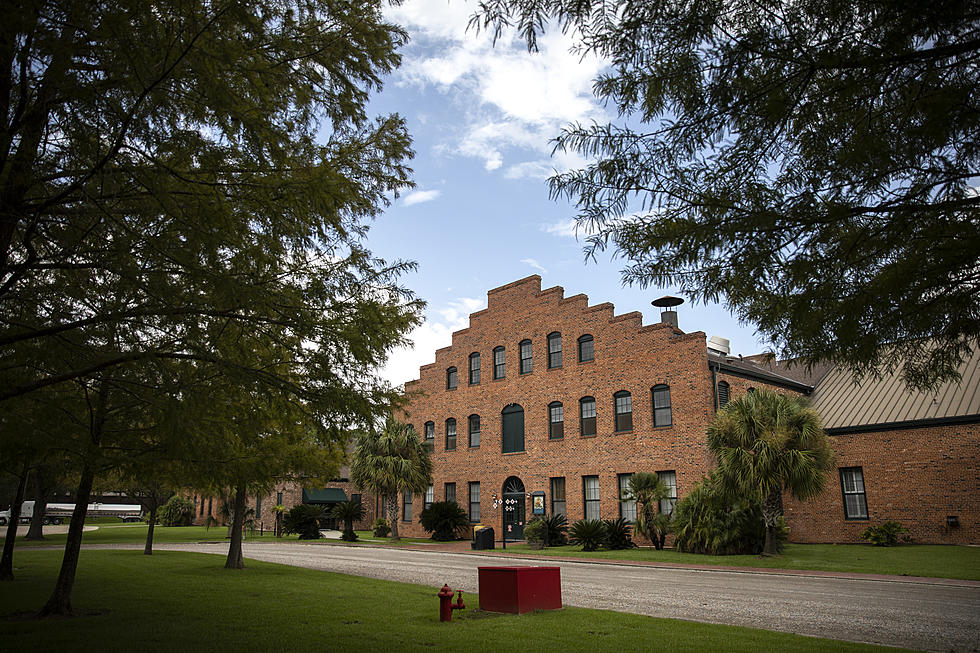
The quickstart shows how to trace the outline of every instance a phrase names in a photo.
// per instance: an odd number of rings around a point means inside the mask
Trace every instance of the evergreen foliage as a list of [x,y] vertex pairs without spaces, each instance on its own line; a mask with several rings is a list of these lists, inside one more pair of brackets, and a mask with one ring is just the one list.
[[637,472],[631,476],[624,499],[636,501],[637,509],[637,516],[634,526],[635,532],[649,539],[657,550],[662,550],[670,527],[670,516],[659,512],[659,500],[669,497],[669,491],[666,485],[660,481],[656,473],[646,472]]
[[695,301],[724,301],[740,320],[754,324],[785,358],[846,363],[857,375],[900,366],[907,383],[923,389],[957,377],[956,369],[980,334],[980,291],[976,252],[980,251],[980,138],[980,89],[976,77],[980,30],[976,3],[971,0],[941,0],[924,4],[877,1],[739,0],[711,3],[689,0],[484,0],[471,25],[495,32],[514,25],[532,51],[546,26],[555,25],[575,36],[581,56],[600,56],[611,64],[592,86],[598,99],[616,109],[622,120],[608,124],[570,124],[555,138],[555,151],[576,153],[590,163],[583,168],[555,174],[550,180],[552,197],[567,197],[578,209],[578,228],[589,238],[591,256],[609,245],[630,261],[623,273],[625,282],[657,287],[676,286]]
[[[872,526],[868,528],[861,534],[861,538],[877,546],[886,547],[898,545],[899,535],[905,533],[909,533],[909,529],[897,521],[889,520],[877,526]],[[911,542],[911,537],[905,536],[906,541]]]
[[331,510],[331,516],[336,519],[342,522],[343,526],[341,539],[350,542],[357,541],[358,538],[353,526],[354,522],[364,519],[365,513],[365,509],[363,505],[360,501],[345,501],[336,503]]
[[454,501],[434,502],[420,514],[420,522],[423,528],[430,533],[433,540],[440,541],[449,541],[457,539],[460,533],[469,526],[469,519],[465,511]]
[[593,520],[582,519],[573,523],[570,529],[570,543],[582,546],[582,550],[586,552],[596,551],[607,542],[607,528],[606,523],[599,519]]
[[560,513],[545,516],[541,519],[546,529],[546,546],[564,546],[567,542],[567,537],[568,527],[566,515]]
[[288,534],[293,533],[298,534],[300,540],[313,539],[318,539],[322,537],[320,530],[326,517],[326,512],[324,506],[309,504],[298,504],[285,513],[283,520],[284,532]]
[[193,502],[180,496],[174,495],[167,501],[159,511],[158,516],[161,525],[170,527],[185,526],[190,526],[193,520],[194,514],[194,506]]
[[604,520],[606,535],[605,546],[611,550],[621,550],[635,547],[636,545],[631,538],[631,534],[632,526],[624,518],[620,518]]
[[373,526],[373,537],[387,537],[391,530],[387,522],[384,518],[378,518],[375,522]]
[[533,548],[543,548],[546,544],[546,540],[548,529],[542,517],[536,517],[528,522],[524,528],[524,538],[528,544]]

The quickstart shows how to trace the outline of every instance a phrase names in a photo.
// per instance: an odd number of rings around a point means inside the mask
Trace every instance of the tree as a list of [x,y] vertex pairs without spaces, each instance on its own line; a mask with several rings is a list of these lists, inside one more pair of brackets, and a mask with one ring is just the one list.
[[299,535],[299,539],[317,539],[321,537],[320,529],[326,517],[325,507],[321,505],[305,504],[299,504],[284,514],[284,529],[286,533],[295,533]]
[[432,464],[423,440],[411,426],[400,422],[389,416],[382,431],[364,431],[356,434],[355,449],[350,465],[351,481],[358,487],[385,498],[387,509],[387,517],[392,529],[392,538],[398,540],[398,494],[403,491],[423,493],[431,482]]
[[776,553],[775,531],[781,514],[782,494],[785,490],[797,499],[806,500],[822,492],[829,472],[833,467],[834,456],[818,416],[803,397],[790,397],[767,390],[758,390],[744,395],[728,403],[718,414],[707,430],[708,447],[718,459],[718,483],[734,496],[761,501],[766,532],[764,551],[768,556]]
[[890,371],[901,365],[906,383],[924,389],[958,377],[956,369],[980,334],[980,195],[975,187],[980,168],[980,96],[974,67],[980,48],[980,9],[970,0],[941,0],[926,6],[865,0],[843,3],[790,0],[707,2],[680,1],[484,0],[471,25],[500,33],[514,24],[532,50],[550,18],[579,37],[579,53],[606,58],[611,66],[593,84],[597,98],[615,107],[623,119],[618,123],[567,126],[555,140],[555,150],[578,152],[592,162],[584,168],[555,174],[550,180],[552,197],[566,197],[576,204],[578,227],[588,235],[590,254],[611,245],[628,260],[623,280],[643,286],[675,286],[697,301],[724,301],[730,310],[773,342],[783,357],[846,363],[858,376],[882,365]]
[[360,501],[343,501],[334,505],[331,511],[331,516],[343,523],[343,530],[341,539],[345,541],[357,541],[357,535],[354,530],[353,524],[365,518],[365,509],[363,505]]
[[662,550],[669,527],[670,516],[658,510],[660,500],[669,497],[668,489],[655,473],[645,472],[638,472],[631,475],[624,500],[635,500],[637,508],[637,516],[633,527],[635,532],[649,539],[654,545],[656,550]]
[[470,524],[467,514],[454,500],[433,503],[420,514],[419,519],[420,523],[425,530],[430,533],[433,540],[440,541],[451,541],[456,539],[458,534],[464,531]]

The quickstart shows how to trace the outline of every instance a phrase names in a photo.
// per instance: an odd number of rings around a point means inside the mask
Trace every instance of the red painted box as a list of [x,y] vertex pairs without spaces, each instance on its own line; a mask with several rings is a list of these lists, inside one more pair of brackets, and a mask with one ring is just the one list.
[[479,609],[495,612],[521,614],[537,609],[549,610],[562,608],[561,594],[560,568],[555,566],[500,566],[496,567],[478,567],[479,577]]

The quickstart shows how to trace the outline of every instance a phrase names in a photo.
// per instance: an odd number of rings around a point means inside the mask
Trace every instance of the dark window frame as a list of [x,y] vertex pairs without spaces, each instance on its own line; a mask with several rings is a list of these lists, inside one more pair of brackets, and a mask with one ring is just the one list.
[[[672,417],[670,387],[668,384],[657,384],[651,388],[651,406],[653,422],[653,427],[658,428],[672,426]],[[657,407],[658,393],[660,397],[666,396],[666,405]],[[658,415],[662,416],[666,413],[666,422],[661,421]]]
[[[456,449],[457,439],[457,422],[455,418],[448,418],[445,423],[445,449],[448,451],[453,451]],[[452,427],[451,433],[450,431],[450,427]]]
[[[613,394],[614,404],[614,424],[616,432],[628,432],[633,430],[632,409],[632,400],[630,391],[621,390]],[[622,412],[620,409],[622,405],[628,406],[628,410]],[[620,400],[626,400],[624,403]]]
[[728,404],[731,398],[731,389],[730,384],[723,380],[718,382],[717,395],[718,393],[718,402],[719,408],[721,408]]
[[403,494],[402,517],[402,522],[407,523],[412,522],[413,497],[411,491],[404,491]]
[[502,346],[498,346],[493,349],[493,369],[492,374],[494,380],[504,379],[506,376],[506,359],[505,348]]
[[[556,440],[563,439],[564,435],[564,429],[563,406],[562,402],[554,401],[548,405],[549,440]],[[555,421],[555,410],[558,409],[558,415],[559,419]]]
[[[549,490],[551,494],[551,515],[562,514],[567,515],[567,505],[566,482],[565,477],[551,477],[549,480]],[[556,481],[560,481],[560,499],[558,498],[557,485]],[[560,503],[561,510],[559,513],[556,507]]]
[[661,482],[664,482],[664,474],[671,474],[673,478],[673,484],[664,483],[671,494],[658,502],[658,511],[665,514],[672,515],[678,501],[677,494],[677,485],[676,470],[661,470],[655,472]]
[[434,502],[434,484],[430,484],[423,495],[423,511],[429,508]]
[[446,390],[456,390],[458,383],[458,369],[454,366],[450,366],[452,367],[447,368],[446,375]]
[[[871,517],[868,509],[866,487],[864,480],[863,470],[863,466],[839,467],[839,474],[841,486],[843,508],[844,512],[844,517],[846,521],[868,521]],[[864,509],[864,516],[850,516],[847,501],[847,496],[852,496],[859,497]],[[860,475],[861,490],[847,491],[844,478],[846,472],[856,472]]]
[[[547,337],[548,369],[556,369],[562,367],[562,336],[560,332],[551,332]],[[553,347],[553,343],[557,343],[557,347]]]
[[434,421],[428,421],[424,423],[424,438],[423,442],[428,451],[434,451],[435,429]]
[[[601,509],[600,496],[599,475],[582,475],[582,481],[583,503],[583,518],[587,520],[590,519],[601,519]],[[595,498],[589,498],[589,481],[594,479],[595,483]],[[590,506],[594,506],[595,510],[595,517],[589,517],[590,510]]]
[[470,385],[476,385],[480,383],[481,371],[481,358],[479,352],[474,352],[469,355],[469,372],[468,381]]
[[[533,372],[533,345],[531,340],[525,339],[520,342],[518,346],[519,360],[519,374],[527,374]],[[525,356],[525,345],[527,350],[527,356]]]
[[[469,448],[480,448],[481,430],[481,417],[477,414],[471,414],[468,418],[468,444]],[[473,430],[474,421],[474,417],[477,429]],[[476,437],[476,442],[474,445],[474,434]]]
[[[468,516],[471,523],[480,523],[481,517],[480,482],[469,482],[468,487]],[[474,487],[476,490],[476,498],[474,502]],[[474,520],[474,512],[476,517]]]
[[[594,337],[590,334],[584,334],[577,339],[578,346],[578,362],[581,363],[594,361]],[[588,344],[588,358],[584,357],[586,347],[583,346]]]
[[[579,399],[580,429],[580,437],[593,437],[597,435],[597,404],[595,398],[591,396],[586,396]],[[592,407],[591,411],[592,415],[587,417],[585,414],[585,403],[591,403]],[[587,432],[587,426],[591,426],[591,432]]]
[[450,501],[456,503],[456,482],[444,482],[444,500],[448,502]]
[[[520,453],[526,451],[526,426],[524,422],[525,411],[520,404],[512,403],[504,407],[501,412],[501,431],[502,453]],[[508,449],[508,444],[515,447],[517,434],[510,434],[508,430],[508,421],[505,415],[515,415],[520,413],[521,419],[520,448],[514,448]]]
[[[625,494],[628,490],[629,479],[634,475],[632,473],[617,474],[617,483],[619,503],[619,516],[630,523],[635,522],[637,515],[637,505],[635,499],[629,500],[625,500]],[[625,478],[626,482],[625,487],[623,482]]]

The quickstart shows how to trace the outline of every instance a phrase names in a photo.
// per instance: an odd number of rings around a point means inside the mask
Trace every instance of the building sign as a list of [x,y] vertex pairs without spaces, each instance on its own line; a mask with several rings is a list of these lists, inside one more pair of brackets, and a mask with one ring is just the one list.
[[540,491],[532,493],[532,515],[545,515],[545,493]]

